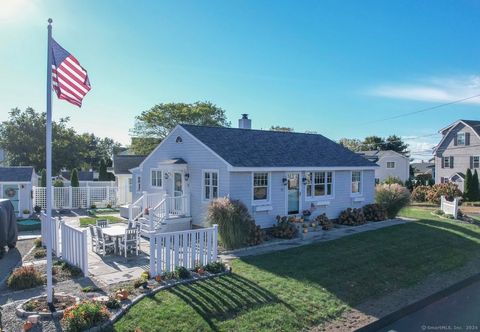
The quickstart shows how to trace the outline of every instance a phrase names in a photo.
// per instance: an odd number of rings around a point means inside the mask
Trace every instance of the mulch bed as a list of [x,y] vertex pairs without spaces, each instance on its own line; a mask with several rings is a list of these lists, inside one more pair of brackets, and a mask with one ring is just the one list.
[[[23,306],[23,310],[31,312],[50,312],[50,309],[48,305],[46,296],[42,296],[42,297],[34,299],[27,301]],[[53,299],[53,305],[56,311],[63,310],[67,308],[76,304],[76,300],[74,297],[67,295],[55,295]]]

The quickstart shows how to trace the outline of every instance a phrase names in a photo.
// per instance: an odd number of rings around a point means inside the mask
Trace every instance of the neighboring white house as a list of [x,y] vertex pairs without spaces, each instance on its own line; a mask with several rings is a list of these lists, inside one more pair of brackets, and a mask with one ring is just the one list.
[[20,216],[23,210],[28,209],[31,213],[33,209],[32,202],[32,186],[36,185],[38,181],[37,175],[33,167],[27,166],[18,166],[16,167],[0,167],[0,198],[5,198],[10,199],[15,209],[15,212]]
[[376,183],[380,183],[384,181],[389,177],[394,177],[398,178],[403,182],[407,181],[410,177],[409,167],[410,163],[409,158],[404,155],[399,153],[392,150],[381,151],[375,150],[373,151],[361,151],[357,153],[361,155],[365,158],[375,163],[379,166],[375,171],[375,179]]
[[147,157],[143,155],[130,155],[120,154],[113,157],[113,164],[111,169],[109,169],[115,176],[116,184],[118,188],[119,204],[126,204],[132,202],[132,174],[130,170],[139,166],[142,161]]
[[206,211],[212,200],[218,197],[228,197],[242,201],[246,206],[257,224],[263,227],[273,227],[276,215],[297,215],[307,209],[311,210],[313,217],[324,212],[331,218],[337,218],[340,212],[348,207],[357,208],[374,201],[374,171],[378,166],[362,157],[321,135],[258,130],[251,129],[251,121],[245,114],[239,121],[239,128],[212,127],[188,125],[178,125],[137,168],[133,169],[133,200],[147,199],[149,194],[158,193],[164,197],[153,212],[158,223],[167,222],[172,216],[190,220],[195,226],[204,226]]

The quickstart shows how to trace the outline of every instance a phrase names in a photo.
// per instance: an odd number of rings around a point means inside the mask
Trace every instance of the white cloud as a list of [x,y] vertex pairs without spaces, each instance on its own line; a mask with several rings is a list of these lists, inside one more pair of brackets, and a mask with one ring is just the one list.
[[9,23],[21,21],[26,18],[31,18],[32,15],[38,13],[38,0],[2,0],[0,4],[0,23]]
[[426,161],[433,157],[433,149],[438,143],[440,139],[440,135],[429,135],[430,137],[403,136],[402,140],[409,145],[408,149],[409,149],[411,157],[416,161],[420,161],[422,160]]
[[[436,102],[449,102],[469,97],[480,94],[480,76],[476,75],[468,76],[446,77],[433,77],[420,80],[407,84],[386,84],[374,87],[368,90],[367,93],[374,96],[401,99]],[[465,103],[480,104],[480,97],[464,101]]]

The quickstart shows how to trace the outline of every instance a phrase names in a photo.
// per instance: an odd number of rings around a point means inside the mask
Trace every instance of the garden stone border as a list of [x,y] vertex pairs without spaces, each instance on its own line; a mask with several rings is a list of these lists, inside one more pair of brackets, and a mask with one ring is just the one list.
[[225,271],[220,273],[194,277],[192,278],[182,280],[168,281],[168,284],[158,286],[144,293],[140,294],[136,297],[129,303],[122,307],[116,312],[105,322],[101,325],[85,330],[85,332],[99,332],[107,328],[112,325],[116,322],[131,309],[130,308],[146,297],[150,297],[163,290],[175,287],[176,286],[189,284],[194,283],[198,281],[202,281],[232,274],[232,268],[227,266]]
[[[53,312],[43,312],[31,311],[27,311],[23,309],[23,305],[28,302],[32,300],[39,299],[44,297],[47,295],[40,295],[31,298],[24,301],[21,301],[19,305],[17,306],[15,311],[17,316],[20,318],[26,318],[31,315],[39,315],[42,320],[46,319],[61,318],[63,317],[64,311],[65,310],[61,310]],[[54,294],[54,296],[58,295],[63,296],[69,296],[75,299],[75,301],[77,304],[80,302],[80,298],[76,296],[71,295],[61,292],[63,293],[58,293]]]

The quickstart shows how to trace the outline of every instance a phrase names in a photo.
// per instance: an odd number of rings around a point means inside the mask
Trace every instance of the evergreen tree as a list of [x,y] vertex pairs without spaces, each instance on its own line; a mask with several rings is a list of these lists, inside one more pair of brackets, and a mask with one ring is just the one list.
[[478,174],[476,168],[475,170],[472,179],[472,200],[477,201],[480,199],[479,179]]
[[[472,173],[470,169],[467,169],[464,185],[464,191],[463,195],[465,199],[470,201],[474,199],[474,191],[473,178]],[[478,175],[477,177],[477,183],[478,181]]]
[[46,171],[44,168],[41,173],[41,187],[46,187]]
[[106,163],[104,159],[101,159],[100,163],[99,172],[99,181],[109,181],[109,176],[108,176]]
[[78,172],[76,168],[74,168],[71,173],[71,177],[70,179],[71,183],[71,187],[78,187],[80,186],[79,181]]

